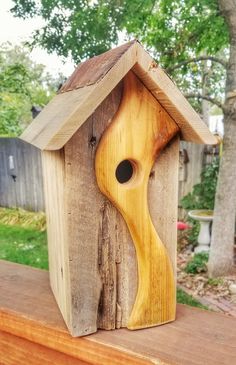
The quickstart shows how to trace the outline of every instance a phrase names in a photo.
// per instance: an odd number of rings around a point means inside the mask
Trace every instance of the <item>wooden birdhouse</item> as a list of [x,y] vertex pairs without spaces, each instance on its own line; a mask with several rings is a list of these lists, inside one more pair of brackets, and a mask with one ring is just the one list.
[[176,294],[175,276],[176,258],[176,234],[178,179],[179,138],[192,142],[208,144],[217,144],[215,138],[168,76],[154,61],[136,40],[80,64],[55,97],[24,132],[21,138],[42,150],[42,154],[48,235],[49,261],[51,286],[57,302],[68,328],[73,336],[81,336],[95,332],[97,328],[110,329],[125,327],[136,329],[158,325],[175,320]]

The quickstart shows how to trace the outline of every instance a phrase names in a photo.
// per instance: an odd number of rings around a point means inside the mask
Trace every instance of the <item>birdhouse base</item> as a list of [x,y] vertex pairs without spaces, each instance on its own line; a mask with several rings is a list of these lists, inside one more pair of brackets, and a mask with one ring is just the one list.
[[0,303],[0,365],[39,365],[43,364],[52,365],[84,365],[88,364],[105,365],[149,365],[153,364],[174,365],[200,365],[205,364],[209,365],[236,364],[236,319],[219,314],[182,305],[177,305],[177,320],[167,325],[138,331],[129,331],[125,329],[110,331],[99,331],[95,334],[81,338],[72,338],[67,330],[50,288],[48,272],[0,260],[0,286],[1,290]]

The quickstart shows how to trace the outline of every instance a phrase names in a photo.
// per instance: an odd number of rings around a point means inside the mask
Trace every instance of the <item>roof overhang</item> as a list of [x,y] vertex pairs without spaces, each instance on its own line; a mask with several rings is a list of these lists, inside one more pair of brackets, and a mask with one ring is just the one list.
[[208,128],[191,106],[187,100],[166,73],[161,69],[147,52],[143,48],[138,41],[135,40],[115,49],[93,58],[80,64],[56,96],[49,103],[27,128],[21,136],[22,139],[34,145],[42,150],[56,150],[62,148],[80,127],[90,116],[115,87],[131,69],[145,85],[173,119],[180,128],[181,132],[181,138],[186,141],[205,144],[217,144],[218,142],[215,136],[210,132]]

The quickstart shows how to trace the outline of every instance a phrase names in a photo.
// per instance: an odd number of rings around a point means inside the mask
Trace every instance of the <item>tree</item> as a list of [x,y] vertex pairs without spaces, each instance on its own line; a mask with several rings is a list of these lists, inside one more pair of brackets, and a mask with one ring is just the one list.
[[236,0],[219,0],[220,9],[224,17],[229,30],[230,54],[227,66],[227,75],[225,91],[224,116],[224,122],[225,130],[223,155],[221,161],[216,196],[214,214],[214,220],[212,232],[212,238],[210,255],[208,267],[211,276],[219,276],[230,273],[234,265],[234,241],[235,227],[236,205]]
[[[15,15],[22,17],[40,15],[44,18],[46,26],[34,34],[34,42],[41,45],[50,51],[56,51],[59,55],[66,56],[71,54],[75,62],[80,61],[86,57],[102,52],[118,41],[120,32],[125,32],[127,37],[138,37],[145,45],[162,66],[168,71],[196,109],[202,113],[202,99],[224,110],[225,129],[224,152],[221,163],[215,210],[215,218],[213,226],[213,240],[209,266],[211,275],[222,273],[233,267],[233,243],[235,216],[235,173],[236,169],[235,148],[236,138],[232,139],[235,134],[234,108],[236,87],[232,73],[235,69],[234,58],[234,44],[236,38],[233,28],[235,9],[235,0],[179,0],[99,0],[95,1],[77,0],[49,0],[44,2],[19,0],[14,0],[15,6],[12,10]],[[223,106],[224,81],[226,77],[225,72],[227,67],[226,101]],[[231,50],[229,64],[226,59],[229,51],[229,40],[227,25],[230,31]],[[220,220],[223,215],[224,223]]]
[[222,82],[225,78],[225,57],[223,51],[228,44],[227,34],[224,21],[219,12],[218,5],[216,0],[120,0],[99,0],[95,1],[81,0],[50,0],[40,2],[36,0],[13,0],[15,5],[11,10],[18,17],[26,18],[40,15],[45,20],[45,26],[34,33],[33,45],[38,44],[45,48],[50,52],[56,51],[58,55],[64,57],[71,56],[76,64],[85,58],[90,57],[105,51],[118,42],[120,34],[126,34],[126,38],[136,37],[142,41],[157,60],[168,71],[196,109],[202,113],[202,99],[221,107],[223,91]]
[[0,46],[0,135],[19,135],[23,128],[32,120],[31,111],[32,105],[43,106],[47,104],[47,103],[54,94],[56,90],[56,80],[50,75],[45,72],[45,67],[42,65],[36,64],[28,57],[29,50],[21,46],[16,46],[14,47],[9,44],[4,44]]

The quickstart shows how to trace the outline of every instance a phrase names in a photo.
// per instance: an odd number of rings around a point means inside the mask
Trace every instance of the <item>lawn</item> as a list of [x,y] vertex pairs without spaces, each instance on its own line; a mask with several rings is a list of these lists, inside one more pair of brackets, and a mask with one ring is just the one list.
[[177,289],[177,302],[182,304],[186,304],[187,305],[204,309],[208,309],[207,307],[203,305],[198,301],[195,299],[190,295],[183,291],[182,289],[178,288]]
[[48,260],[46,228],[46,223],[45,214],[41,212],[37,213],[30,212],[20,209],[12,209],[0,208],[0,259],[6,260],[31,266],[43,269],[48,269]]
[[[0,259],[27,265],[42,269],[48,270],[47,238],[45,228],[45,217],[43,213],[34,213],[21,210],[8,209],[0,208]],[[202,306],[199,302],[189,295],[185,293],[182,289],[177,289],[177,302],[206,309],[206,307]]]
[[43,269],[48,269],[48,258],[46,238],[46,231],[40,231],[29,228],[24,228],[20,226],[16,226],[0,224],[0,259],[6,260],[31,266]]

